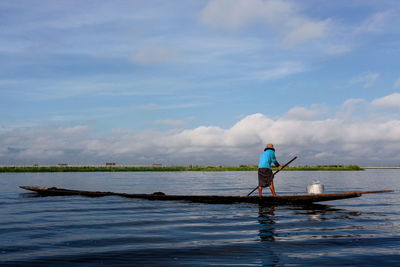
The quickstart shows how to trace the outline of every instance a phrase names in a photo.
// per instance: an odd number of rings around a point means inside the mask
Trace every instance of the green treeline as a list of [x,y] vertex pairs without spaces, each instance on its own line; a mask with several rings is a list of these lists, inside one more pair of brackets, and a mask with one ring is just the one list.
[[[193,171],[257,171],[257,165],[241,165],[239,166],[169,166],[161,167],[143,166],[137,167],[139,166],[6,166],[0,167],[0,172],[125,172],[123,171],[140,172],[148,171],[157,172],[170,172]],[[357,165],[317,165],[315,166],[302,166],[286,167],[284,171],[352,171],[365,170]],[[276,171],[276,168],[272,169]]]

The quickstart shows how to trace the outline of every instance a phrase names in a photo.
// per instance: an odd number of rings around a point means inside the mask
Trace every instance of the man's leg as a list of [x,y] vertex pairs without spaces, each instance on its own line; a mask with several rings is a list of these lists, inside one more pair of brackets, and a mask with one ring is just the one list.
[[276,197],[275,189],[274,188],[274,184],[272,180],[271,183],[269,187],[274,197],[275,195]]
[[259,193],[259,197],[262,197],[262,188],[260,185],[258,188]]

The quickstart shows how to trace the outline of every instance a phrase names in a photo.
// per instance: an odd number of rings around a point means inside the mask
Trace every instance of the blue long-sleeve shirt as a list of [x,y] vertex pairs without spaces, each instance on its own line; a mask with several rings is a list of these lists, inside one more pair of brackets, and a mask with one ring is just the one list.
[[267,168],[271,169],[271,163],[273,163],[276,167],[280,166],[280,165],[276,159],[274,150],[270,149],[266,149],[262,154],[259,160],[259,163],[258,168]]

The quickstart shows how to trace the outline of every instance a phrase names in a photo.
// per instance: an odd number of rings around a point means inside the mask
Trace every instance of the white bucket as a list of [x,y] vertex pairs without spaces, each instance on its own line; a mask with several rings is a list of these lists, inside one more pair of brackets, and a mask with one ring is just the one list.
[[319,194],[324,193],[324,186],[322,183],[321,185],[319,181],[314,182],[312,185],[308,185],[307,187],[307,190],[308,194]]

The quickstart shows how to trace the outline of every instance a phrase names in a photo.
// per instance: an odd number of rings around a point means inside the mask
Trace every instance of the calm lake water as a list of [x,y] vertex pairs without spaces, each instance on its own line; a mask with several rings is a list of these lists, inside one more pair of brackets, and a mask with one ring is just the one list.
[[256,184],[257,172],[165,172],[73,173],[0,173],[0,265],[57,265],[62,264],[88,266],[110,265],[155,266],[297,266],[305,265],[352,266],[400,265],[400,170],[368,170],[356,172],[281,172],[276,176],[275,185],[278,194],[305,193],[307,185],[317,180],[324,184],[326,192],[356,191],[387,189],[396,189],[395,193],[363,195],[359,198],[326,202],[322,205],[262,207],[256,204],[234,204],[230,205],[189,203],[180,201],[153,201],[115,197],[90,198],[77,196],[38,197],[19,188],[19,185],[53,186],[74,189],[136,193],[149,193],[160,191],[169,194],[197,194],[246,195]]

